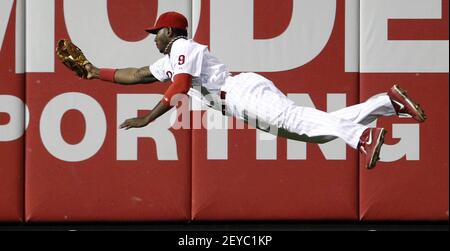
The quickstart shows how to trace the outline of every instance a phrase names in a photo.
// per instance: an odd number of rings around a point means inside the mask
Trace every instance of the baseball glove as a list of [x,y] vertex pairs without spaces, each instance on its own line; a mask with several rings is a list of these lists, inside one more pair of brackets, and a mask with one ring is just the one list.
[[58,41],[56,50],[56,54],[60,61],[71,70],[75,72],[79,77],[86,79],[88,75],[87,71],[84,66],[90,63],[84,55],[82,51],[74,44],[71,41],[64,39]]

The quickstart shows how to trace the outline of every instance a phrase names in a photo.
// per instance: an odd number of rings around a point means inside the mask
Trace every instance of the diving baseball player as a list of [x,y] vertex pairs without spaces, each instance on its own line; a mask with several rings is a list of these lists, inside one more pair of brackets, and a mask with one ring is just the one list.
[[145,31],[156,35],[155,42],[158,49],[164,56],[153,64],[139,69],[135,68],[121,69],[100,69],[89,63],[82,63],[87,72],[86,79],[99,79],[120,84],[133,84],[172,81],[164,97],[149,114],[143,117],[129,119],[122,123],[120,128],[125,129],[144,127],[168,111],[173,107],[171,99],[178,94],[187,94],[191,96],[196,96],[200,93],[198,89],[206,90],[208,94],[223,100],[224,106],[214,106],[224,114],[248,121],[249,116],[256,116],[257,119],[295,136],[294,139],[310,142],[322,143],[338,138],[342,139],[353,148],[358,150],[365,155],[365,166],[370,169],[374,167],[379,159],[380,150],[387,132],[384,128],[368,128],[367,125],[381,116],[392,116],[396,115],[411,117],[422,123],[426,118],[424,113],[419,106],[409,98],[404,90],[395,84],[385,95],[380,95],[372,98],[363,103],[352,106],[330,113],[307,107],[296,106],[293,101],[289,99],[269,80],[255,73],[242,73],[232,77],[226,66],[210,53],[207,47],[187,38],[188,20],[182,15],[175,12],[166,12],[159,17],[153,27],[149,28]]

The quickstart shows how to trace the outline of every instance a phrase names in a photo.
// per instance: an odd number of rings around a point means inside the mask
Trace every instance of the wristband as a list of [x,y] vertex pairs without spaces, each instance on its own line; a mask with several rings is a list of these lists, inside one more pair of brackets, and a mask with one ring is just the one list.
[[114,81],[115,71],[116,73],[117,69],[112,69],[102,68],[101,70],[100,68],[99,77],[102,81],[103,80],[111,82],[116,82]]

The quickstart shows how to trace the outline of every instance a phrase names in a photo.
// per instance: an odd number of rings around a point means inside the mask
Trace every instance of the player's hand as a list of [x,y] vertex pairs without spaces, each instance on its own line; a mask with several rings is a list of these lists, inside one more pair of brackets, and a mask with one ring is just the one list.
[[86,78],[86,79],[90,79],[88,80],[99,78],[99,69],[93,65],[92,64],[88,64],[84,66],[86,70],[88,73],[88,74]]
[[128,130],[132,128],[141,128],[147,126],[150,122],[148,118],[146,117],[137,117],[139,118],[135,118],[129,119],[124,122],[120,125],[120,129],[123,129]]

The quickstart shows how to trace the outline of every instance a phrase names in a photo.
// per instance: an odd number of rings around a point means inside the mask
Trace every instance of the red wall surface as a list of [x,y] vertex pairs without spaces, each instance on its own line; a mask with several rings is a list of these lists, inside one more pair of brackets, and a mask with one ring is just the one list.
[[[32,115],[27,133],[26,180],[26,219],[33,222],[45,221],[181,221],[190,219],[190,130],[172,130],[171,134],[176,143],[176,160],[159,160],[157,155],[167,150],[162,145],[157,149],[153,137],[140,138],[136,144],[124,147],[138,147],[137,160],[118,160],[118,126],[124,120],[118,121],[117,113],[119,104],[119,95],[162,94],[167,89],[167,84],[160,84],[126,87],[98,81],[84,81],[79,79],[55,59],[55,72],[47,73],[27,73],[27,101]],[[99,104],[91,107],[98,107],[102,110],[98,115],[103,118],[87,120],[82,112],[72,109],[65,113],[60,123],[62,137],[70,145],[81,144],[85,139],[88,127],[94,127],[106,119],[106,136],[92,134],[90,138],[105,138],[98,151],[88,159],[73,162],[54,155],[43,143],[43,135],[46,129],[41,127],[43,110],[57,96],[70,93],[79,93]],[[135,20],[135,13],[144,8],[151,9],[157,7],[150,1],[110,1],[109,12],[115,32],[129,40],[139,40],[148,36],[143,30],[156,19],[156,13],[152,11],[142,13],[142,19]],[[55,10],[55,45],[57,39],[70,38],[65,26],[62,1],[56,1]],[[70,103],[79,103],[76,98],[67,97],[62,99]],[[130,32],[125,24],[130,25],[134,28]],[[103,48],[100,43],[98,49]],[[123,11],[126,5],[127,11]]]
[[[207,134],[206,130],[193,130],[192,201],[192,217],[197,220],[358,220],[358,153],[347,146],[344,159],[336,160],[326,160],[318,145],[308,144],[306,158],[301,160],[288,158],[287,140],[282,138],[276,140],[274,154],[270,160],[257,159],[257,134],[255,129],[234,129],[228,131],[228,155],[226,159],[218,160],[208,159],[206,151]],[[344,73],[344,23],[345,15],[343,0],[337,4],[335,24],[328,42],[319,55],[306,65],[291,70],[279,72],[260,72],[272,81],[284,94],[308,94],[317,109],[327,110],[327,94],[344,94],[346,101],[345,106],[358,103],[358,73]],[[293,1],[274,2],[270,1],[255,1],[254,10],[254,21],[255,38],[275,38],[285,31],[290,21],[288,13],[292,13]],[[211,34],[224,32],[220,30],[207,30],[209,1],[202,1],[201,22],[195,40],[207,42]],[[233,56],[240,57],[240,51],[233,51]],[[273,50],[289,50],[289,48],[273,48]]]
[[[408,72],[381,72],[361,73],[360,80],[360,96],[363,101],[372,95],[385,91],[394,83],[398,84],[404,89],[408,91],[408,95],[422,106],[428,118],[425,123],[417,124],[413,119],[403,118],[390,118],[378,120],[377,125],[384,127],[390,132],[386,140],[385,151],[395,149],[402,154],[398,156],[396,161],[386,161],[382,154],[382,162],[374,172],[361,169],[360,176],[360,218],[365,221],[388,220],[448,220],[448,148],[449,144],[448,139],[448,62],[447,67],[447,72],[431,71],[424,72],[412,65],[406,65]],[[425,20],[414,18],[404,19],[392,17],[388,22],[388,40],[393,43],[406,42],[438,43],[445,40],[448,52],[448,0],[424,3],[424,6],[439,6],[442,11],[436,11],[439,17]],[[437,69],[440,65],[437,59],[442,55],[430,59],[425,55],[420,55],[419,60],[427,61],[426,68]],[[361,13],[371,12],[376,10],[361,5]],[[371,50],[367,49],[368,56],[360,64],[365,65],[367,60],[371,60]],[[437,45],[428,47],[427,52],[434,55]],[[413,2],[411,6],[405,6],[405,10],[410,10],[419,6]],[[397,64],[401,65],[409,59],[402,60],[398,57]],[[424,44],[413,47],[418,49]]]
[[16,39],[15,32],[16,23],[15,19],[16,5],[10,5],[11,15],[3,28],[5,29],[5,35],[0,42],[0,136],[0,221],[17,221],[23,218],[23,201],[24,195],[23,190],[24,144],[25,142],[23,124],[25,118],[23,113],[25,96],[25,78],[23,73],[16,73],[16,65],[15,61],[16,55],[15,43]]
[[[0,102],[14,106],[25,122],[25,110],[30,112],[25,136],[0,141],[0,221],[56,222],[137,221],[306,220],[345,220],[358,221],[403,220],[448,221],[448,0],[430,0],[424,9],[421,1],[385,0],[361,3],[356,0],[318,1],[285,0],[231,1],[159,1],[155,0],[61,1],[29,2],[26,22],[27,74],[15,71],[16,45],[16,20],[26,19],[23,11],[16,18],[15,1],[7,0],[1,6],[9,16],[1,17],[5,28],[0,54]],[[73,40],[98,67],[120,68],[149,66],[160,57],[154,45],[153,37],[142,30],[154,23],[158,14],[169,10],[181,11],[188,17],[190,34],[197,42],[208,45],[212,53],[229,66],[233,74],[249,71],[257,72],[274,82],[277,87],[301,106],[311,106],[329,112],[364,101],[374,95],[386,92],[396,82],[422,105],[429,119],[419,125],[412,119],[392,117],[379,119],[375,125],[389,130],[380,160],[375,169],[366,171],[358,153],[340,140],[321,145],[271,137],[232,118],[221,118],[230,129],[214,129],[212,122],[201,127],[203,120],[218,114],[192,104],[190,129],[168,128],[169,115],[143,129],[126,131],[117,129],[124,119],[143,114],[155,105],[167,88],[167,84],[122,86],[95,80],[80,80],[59,62],[54,53],[56,42],[64,37]],[[0,107],[0,134],[11,122],[10,105]],[[13,103],[11,97],[25,102],[27,107]],[[386,32],[378,32],[386,22]],[[10,13],[5,10],[9,6],[13,7]]]

